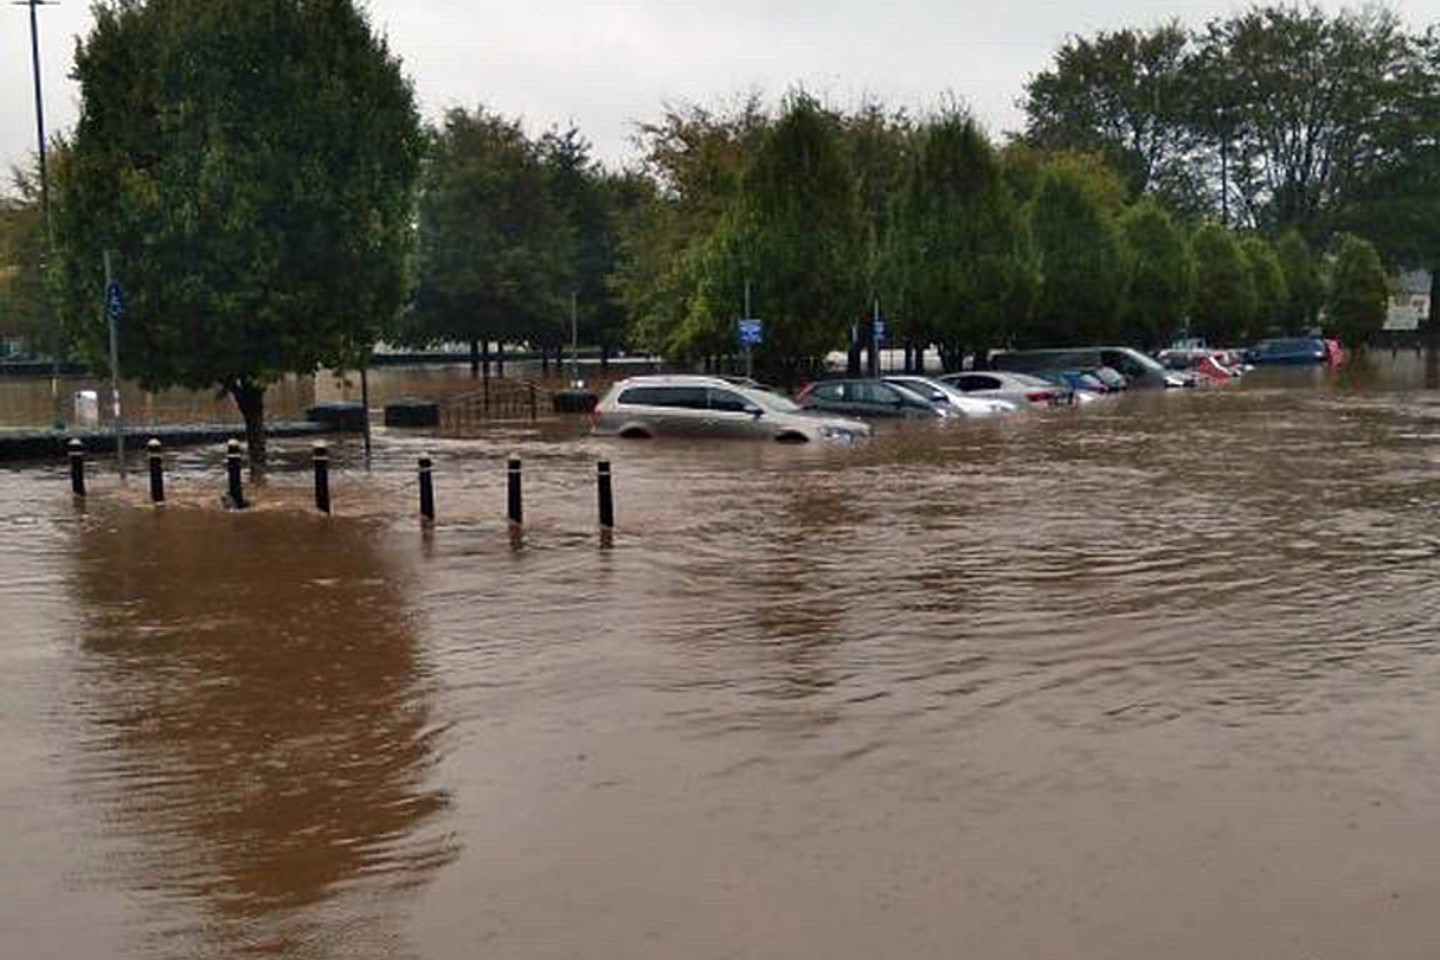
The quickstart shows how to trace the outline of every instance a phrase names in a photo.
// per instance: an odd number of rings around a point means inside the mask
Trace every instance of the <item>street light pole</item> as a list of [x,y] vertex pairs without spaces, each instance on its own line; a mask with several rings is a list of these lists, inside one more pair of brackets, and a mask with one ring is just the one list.
[[[12,0],[13,5],[28,7],[31,44],[40,192],[44,231],[44,248],[42,256],[42,278],[40,304],[42,326],[49,328],[48,289],[45,279],[52,253],[51,234],[51,215],[49,199],[46,142],[38,34],[37,7],[45,5],[55,5],[54,0]],[[50,329],[52,364],[51,388],[52,394],[52,411],[57,429],[62,426],[58,395],[59,357],[60,340],[57,330]]]

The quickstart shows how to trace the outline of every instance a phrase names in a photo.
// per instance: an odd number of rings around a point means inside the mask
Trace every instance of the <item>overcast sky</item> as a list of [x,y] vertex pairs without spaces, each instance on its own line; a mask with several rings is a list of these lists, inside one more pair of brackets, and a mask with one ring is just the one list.
[[[969,106],[995,137],[1021,127],[1017,102],[1029,77],[1046,68],[1067,37],[1127,27],[1149,28],[1172,18],[1191,28],[1250,6],[1218,0],[1084,0],[699,0],[369,0],[370,19],[402,60],[428,119],[451,107],[485,107],[523,120],[530,134],[574,123],[593,145],[596,157],[614,165],[632,158],[635,124],[658,119],[666,102],[723,107],[756,90],[772,102],[797,84],[843,110],[867,98],[924,113],[950,95]],[[0,6],[0,161],[7,167],[30,160],[36,141],[28,10],[6,3]],[[61,0],[38,9],[46,126],[52,131],[70,128],[77,114],[77,91],[68,76],[76,38],[89,30],[91,4],[85,0]],[[1406,0],[1389,4],[1415,32],[1440,19],[1440,0]],[[1331,13],[1357,4],[1324,3]]]

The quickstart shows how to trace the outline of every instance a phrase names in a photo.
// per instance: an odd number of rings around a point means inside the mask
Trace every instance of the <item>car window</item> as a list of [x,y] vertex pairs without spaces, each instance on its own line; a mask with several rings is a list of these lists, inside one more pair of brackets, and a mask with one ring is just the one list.
[[701,386],[647,386],[629,388],[622,393],[618,400],[619,404],[655,406],[690,409],[706,409],[706,389]]
[[844,398],[843,384],[836,382],[824,382],[816,385],[811,392],[812,396],[827,400],[839,400]]
[[995,389],[1000,387],[1000,383],[996,378],[979,374],[972,374],[961,378],[958,382],[961,389],[968,391],[987,389]]
[[710,409],[729,412],[744,412],[750,404],[740,394],[727,390],[712,388],[708,390],[708,403]]

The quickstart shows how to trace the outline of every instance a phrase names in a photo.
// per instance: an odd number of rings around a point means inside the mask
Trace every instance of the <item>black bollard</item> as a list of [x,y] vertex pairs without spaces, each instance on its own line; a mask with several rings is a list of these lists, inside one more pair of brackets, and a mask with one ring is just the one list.
[[614,530],[614,517],[611,466],[610,461],[599,461],[597,469],[598,503],[599,509],[599,521],[602,531]]
[[242,511],[247,505],[244,499],[241,474],[242,465],[240,447],[238,440],[230,439],[227,445],[226,464],[228,479],[228,492],[231,508]]
[[313,447],[314,487],[315,497],[315,503],[318,510],[328,515],[331,511],[328,469],[328,448],[324,442],[316,442]]
[[149,474],[151,501],[156,504],[163,503],[165,499],[164,485],[162,443],[156,438],[151,438],[147,443]]
[[432,523],[435,518],[435,510],[432,473],[432,462],[430,456],[421,456],[418,462],[420,497],[420,509],[423,520],[428,523]]
[[519,528],[523,522],[522,492],[521,477],[521,460],[517,457],[511,457],[508,461],[507,475],[508,479],[508,519],[512,528]]
[[72,491],[75,496],[83,498],[86,494],[85,479],[85,464],[83,444],[77,437],[69,441],[68,448]]

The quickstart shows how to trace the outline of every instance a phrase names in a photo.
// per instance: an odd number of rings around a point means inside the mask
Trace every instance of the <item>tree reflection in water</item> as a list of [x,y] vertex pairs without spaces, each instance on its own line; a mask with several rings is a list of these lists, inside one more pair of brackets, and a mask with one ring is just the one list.
[[143,926],[170,955],[232,955],[245,950],[296,957],[346,956],[401,953],[386,920],[405,888],[424,882],[458,852],[437,826],[450,798],[431,781],[437,731],[428,716],[433,684],[416,646],[401,587],[380,546],[381,530],[360,521],[279,512],[236,515],[198,509],[149,510],[118,506],[91,511],[79,534],[75,581],[83,625],[84,681],[75,705],[96,735],[86,746],[86,774],[111,826],[137,855],[120,859],[115,879],[148,902]]

